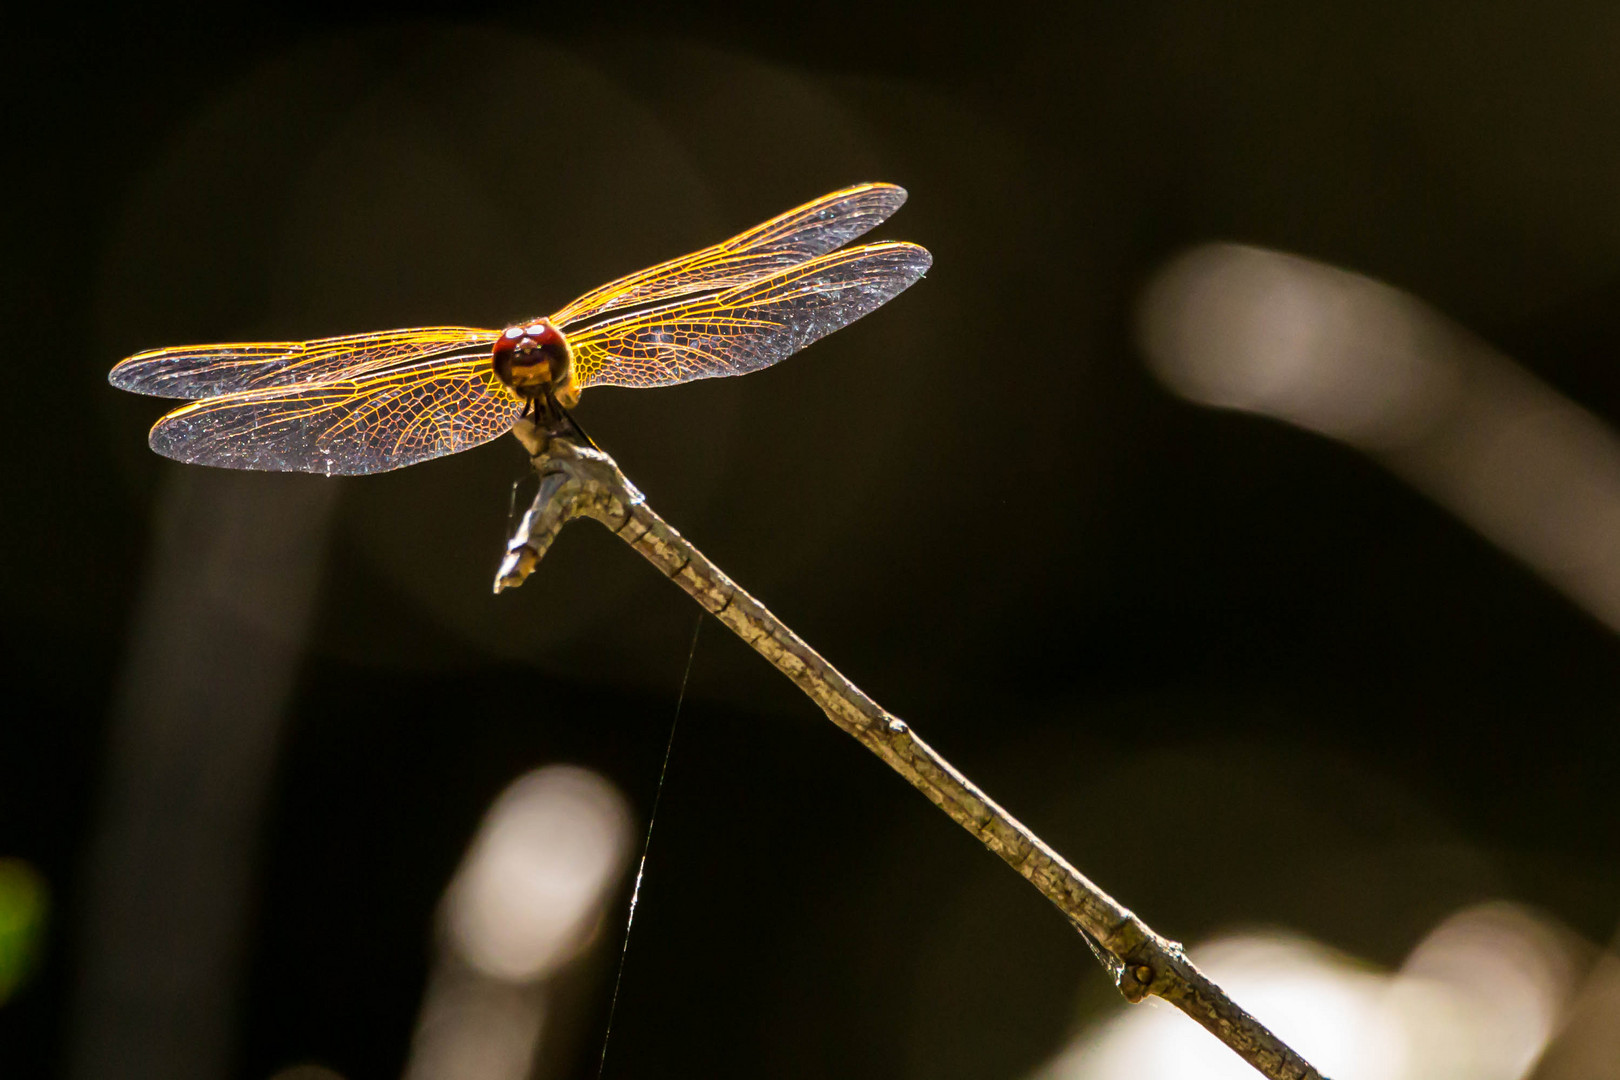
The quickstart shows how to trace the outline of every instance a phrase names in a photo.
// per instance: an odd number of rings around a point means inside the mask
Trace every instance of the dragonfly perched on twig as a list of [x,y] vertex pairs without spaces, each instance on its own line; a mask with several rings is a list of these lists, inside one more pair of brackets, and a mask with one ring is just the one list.
[[156,452],[177,460],[220,467],[346,475],[378,473],[472,448],[508,432],[525,415],[559,422],[587,386],[652,387],[765,369],[884,304],[919,279],[932,263],[927,249],[906,242],[881,242],[844,247],[883,221],[902,205],[907,193],[896,185],[869,182],[832,192],[720,243],[618,279],[579,297],[549,317],[526,320],[499,331],[455,326],[402,329],[304,341],[183,346],[144,351],[117,364],[108,375],[113,386],[155,396],[190,400],[155,423],[148,440]]

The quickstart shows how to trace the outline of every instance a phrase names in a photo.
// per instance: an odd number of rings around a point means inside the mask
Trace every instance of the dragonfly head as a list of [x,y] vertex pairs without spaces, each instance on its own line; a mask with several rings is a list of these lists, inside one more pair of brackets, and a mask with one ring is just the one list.
[[508,327],[497,340],[493,349],[493,364],[496,375],[505,384],[524,397],[537,398],[549,391],[561,399],[578,398],[573,385],[573,363],[572,350],[564,335],[549,320],[541,319],[530,324]]

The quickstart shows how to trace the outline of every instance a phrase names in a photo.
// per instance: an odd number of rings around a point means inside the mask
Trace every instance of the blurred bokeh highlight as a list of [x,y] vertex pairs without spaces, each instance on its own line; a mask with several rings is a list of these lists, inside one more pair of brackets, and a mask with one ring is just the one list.
[[1346,442],[1370,454],[1539,573],[1611,628],[1620,631],[1620,440],[1608,426],[1410,295],[1344,270],[1290,255],[1239,245],[1211,245],[1180,255],[1151,283],[1140,312],[1142,343],[1155,372],[1170,388],[1196,402],[1268,415]]
[[445,897],[443,947],[429,980],[406,1080],[515,1080],[564,1074],[578,1045],[579,984],[559,977],[602,934],[604,913],[627,863],[632,844],[630,807],[610,782],[588,770],[554,764],[516,780],[491,809]]
[[[1588,958],[1562,930],[1534,914],[1506,904],[1486,904],[1456,912],[1431,931],[1395,971],[1384,971],[1298,935],[1252,933],[1222,937],[1192,949],[1193,960],[1327,1075],[1355,1080],[1404,1080],[1421,1077],[1454,1080],[1514,1080],[1526,1076],[1564,1025],[1567,1005]],[[1253,1072],[1207,1033],[1183,1022],[1169,1007],[1149,1007],[1091,1027],[1036,1075],[1041,1080],[1084,1080],[1128,1074],[1145,1078],[1244,1077]],[[1596,1030],[1563,1032],[1566,1042],[1603,1036]],[[1588,1076],[1620,1076],[1618,1063]],[[1533,1075],[1545,1078],[1562,1074],[1538,1069]]]

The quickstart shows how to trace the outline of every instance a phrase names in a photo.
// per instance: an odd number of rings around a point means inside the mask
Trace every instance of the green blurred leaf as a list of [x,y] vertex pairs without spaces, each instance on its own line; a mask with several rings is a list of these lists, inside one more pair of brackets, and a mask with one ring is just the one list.
[[48,904],[48,890],[44,877],[30,864],[17,858],[0,858],[0,1005],[8,1000],[33,972],[42,949]]

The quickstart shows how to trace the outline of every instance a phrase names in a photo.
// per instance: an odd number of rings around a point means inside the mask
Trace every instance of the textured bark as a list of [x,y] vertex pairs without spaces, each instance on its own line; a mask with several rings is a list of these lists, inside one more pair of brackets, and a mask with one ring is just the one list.
[[1321,1080],[1317,1071],[1232,1000],[1189,961],[1178,943],[1162,937],[1093,883],[979,789],[919,737],[905,721],[887,713],[647,507],[644,500],[609,456],[523,422],[516,432],[530,452],[541,483],[534,502],[515,531],[495,583],[495,592],[519,585],[530,574],[564,524],[578,517],[594,518],[626,542],[803,690],[834,723],[877,755],[1044,894],[1084,936],[1127,1000],[1137,1003],[1152,993],[1188,1014],[1267,1077],[1277,1080]]

